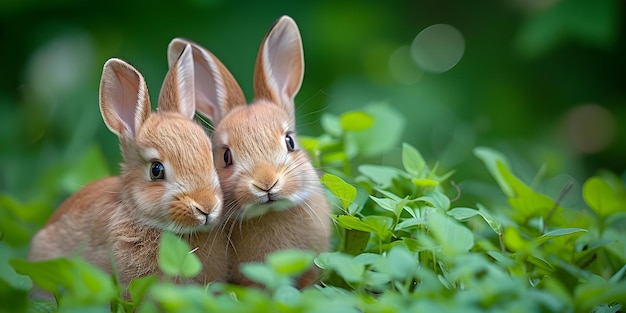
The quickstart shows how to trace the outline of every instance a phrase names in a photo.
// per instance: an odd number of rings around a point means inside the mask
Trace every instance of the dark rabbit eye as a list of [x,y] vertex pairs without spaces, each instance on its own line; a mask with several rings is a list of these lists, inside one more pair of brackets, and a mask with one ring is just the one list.
[[288,134],[287,136],[286,134],[285,140],[288,151],[291,152],[295,150],[295,143],[293,138]]
[[165,174],[165,169],[162,163],[158,162],[154,162],[151,164],[150,171],[150,176],[151,180],[155,181],[156,180],[163,180],[165,177],[164,172]]
[[230,149],[226,148],[224,152],[223,159],[226,166],[232,165],[232,157]]

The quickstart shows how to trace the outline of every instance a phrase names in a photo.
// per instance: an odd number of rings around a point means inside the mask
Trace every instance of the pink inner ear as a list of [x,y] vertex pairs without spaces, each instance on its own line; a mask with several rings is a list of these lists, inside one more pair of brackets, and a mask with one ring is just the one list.
[[301,86],[304,67],[302,46],[299,31],[294,21],[289,18],[282,17],[270,31],[263,46],[263,70],[266,75],[264,75],[267,80],[266,85],[270,92],[276,94],[284,106],[291,106],[293,99]]
[[[220,84],[223,80],[216,64],[211,58],[200,51],[194,49],[194,61],[196,70],[195,72],[196,86],[196,105],[199,111],[206,115],[213,120],[219,121],[222,116],[216,116],[219,112],[214,107],[223,105],[225,98],[225,92],[224,87]],[[199,62],[195,60],[203,60]]]
[[297,35],[294,35],[288,28],[281,28],[278,33],[274,32],[270,41],[266,47],[266,70],[274,80],[273,82],[282,96],[293,97],[297,91],[298,86],[298,82],[293,82],[293,80],[298,80],[298,77],[292,77],[294,74],[299,75],[296,62],[300,57],[300,52],[298,48],[299,44]]
[[138,81],[130,78],[126,75],[124,75],[119,71],[114,71],[117,79],[111,82],[115,86],[111,86],[110,94],[114,109],[121,120],[130,133],[135,134],[136,130],[136,116],[138,105],[143,100],[144,94],[139,92]]
[[196,108],[195,101],[195,93],[196,89],[194,79],[194,74],[193,59],[191,51],[191,46],[187,46],[175,67],[178,71],[176,76],[177,80],[177,92],[179,96],[178,101],[178,109],[181,114],[190,119],[194,117]]

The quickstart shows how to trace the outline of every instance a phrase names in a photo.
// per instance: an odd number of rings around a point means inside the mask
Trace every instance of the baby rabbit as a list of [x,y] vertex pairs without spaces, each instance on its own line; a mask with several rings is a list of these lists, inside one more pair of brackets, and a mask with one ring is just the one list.
[[152,112],[147,87],[141,74],[124,61],[114,58],[105,62],[100,87],[100,109],[106,126],[119,137],[123,159],[120,176],[106,178],[90,183],[63,202],[33,239],[28,259],[40,260],[79,254],[89,262],[109,273],[113,271],[112,256],[121,283],[126,286],[132,279],[149,274],[161,275],[157,259],[160,238],[164,230],[172,231],[188,242],[203,264],[203,272],[194,278],[194,282],[225,281],[229,270],[227,255],[227,236],[215,226],[222,213],[222,196],[212,157],[211,144],[202,126],[194,121],[195,107],[194,69],[191,47],[186,45],[167,74],[160,93],[158,112]]
[[[256,100],[248,106],[241,89],[233,77],[221,62],[206,49],[183,39],[174,39],[169,45],[168,58],[170,64],[185,46],[192,44],[195,67],[196,101],[198,111],[210,118],[216,128],[213,137],[214,155],[217,170],[224,196],[225,217],[230,221],[230,239],[233,250],[230,257],[233,264],[230,282],[245,285],[253,284],[239,272],[239,265],[248,262],[262,262],[271,251],[288,248],[312,250],[319,253],[328,250],[330,231],[330,207],[316,171],[307,155],[297,141],[294,98],[301,85],[304,70],[302,45],[298,27],[290,17],[283,16],[272,27],[261,44],[254,75],[254,92]],[[317,281],[318,271],[315,267],[301,276],[296,283],[298,288],[305,287]]]

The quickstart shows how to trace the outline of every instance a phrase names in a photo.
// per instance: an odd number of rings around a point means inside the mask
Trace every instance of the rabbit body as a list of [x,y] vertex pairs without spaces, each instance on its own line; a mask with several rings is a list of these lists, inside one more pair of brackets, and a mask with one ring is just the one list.
[[[263,261],[267,255],[273,251],[284,249],[308,249],[319,253],[328,250],[330,230],[329,206],[316,171],[310,162],[308,154],[302,149],[287,150],[284,134],[289,133],[296,146],[295,135],[287,122],[289,118],[289,114],[274,104],[264,101],[258,101],[248,106],[244,106],[232,111],[218,124],[213,138],[216,147],[228,146],[231,151],[234,165],[227,166],[220,157],[224,154],[223,149],[217,148],[215,158],[225,200],[225,216],[230,219],[229,230],[233,251],[232,255],[234,269],[243,263]],[[314,269],[299,278],[297,284],[300,289],[315,281],[318,271]],[[238,270],[234,270],[230,278],[232,282],[246,285],[251,283]]]
[[[295,108],[293,100],[301,85],[303,74],[303,56],[300,35],[295,23],[290,17],[281,17],[270,30],[263,41],[257,59],[254,78],[255,100],[248,106],[239,86],[225,66],[210,52],[196,44],[183,39],[174,39],[169,46],[170,63],[184,45],[192,45],[197,91],[196,97],[198,111],[211,119],[216,128],[213,135],[214,159],[224,197],[224,215],[228,222],[224,225],[230,235],[232,268],[230,282],[245,285],[253,284],[239,270],[240,264],[250,262],[263,262],[269,253],[283,249],[305,249],[320,253],[328,250],[331,224],[329,215],[331,210],[317,173],[310,161],[310,157],[300,146],[296,136]],[[314,267],[299,277],[296,285],[301,289],[317,281],[318,269]]]
[[191,47],[186,47],[166,76],[159,98],[159,110],[152,113],[144,79],[133,67],[118,59],[111,59],[105,64],[100,89],[100,106],[103,117],[109,129],[119,137],[123,159],[120,177],[109,177],[88,184],[63,202],[33,239],[29,256],[29,260],[42,260],[79,254],[89,262],[110,274],[115,266],[121,284],[127,285],[132,279],[149,274],[162,275],[159,269],[157,256],[161,236],[165,230],[173,232],[188,242],[203,263],[203,271],[192,280],[203,284],[212,281],[225,281],[229,270],[227,235],[218,228],[222,212],[222,195],[212,158],[212,149],[210,141],[203,128],[193,120],[195,109]]

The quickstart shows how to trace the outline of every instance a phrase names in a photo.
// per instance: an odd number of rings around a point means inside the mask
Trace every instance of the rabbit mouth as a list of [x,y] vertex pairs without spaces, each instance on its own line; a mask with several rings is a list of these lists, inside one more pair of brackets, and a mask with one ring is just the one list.
[[294,206],[291,200],[283,198],[279,198],[275,196],[267,195],[259,199],[253,203],[250,203],[245,206],[244,205],[242,217],[244,219],[248,219],[260,216],[270,212],[284,211]]

